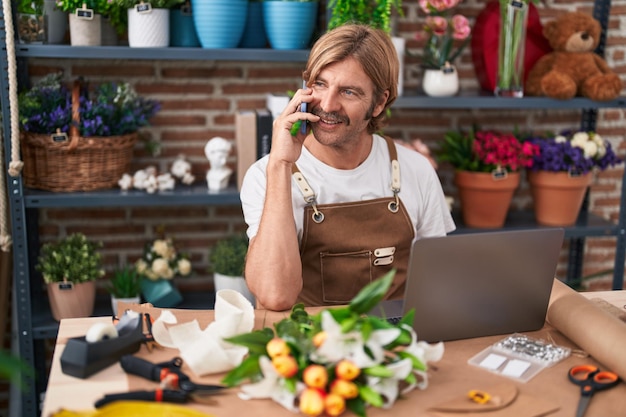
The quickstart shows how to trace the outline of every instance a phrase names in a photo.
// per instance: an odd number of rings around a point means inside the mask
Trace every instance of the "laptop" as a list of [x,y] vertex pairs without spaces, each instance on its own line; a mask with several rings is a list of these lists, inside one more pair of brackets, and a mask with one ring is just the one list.
[[391,321],[413,308],[415,312],[414,328],[419,340],[430,342],[445,341],[538,330],[544,325],[549,300],[564,236],[564,230],[556,227],[524,230],[513,230],[450,235],[442,237],[420,239],[413,243],[407,274],[405,300],[390,300],[381,302],[370,313],[386,317]]

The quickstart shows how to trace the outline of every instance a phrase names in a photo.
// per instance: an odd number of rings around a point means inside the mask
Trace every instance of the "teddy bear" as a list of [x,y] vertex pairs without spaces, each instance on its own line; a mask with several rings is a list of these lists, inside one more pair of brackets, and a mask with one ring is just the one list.
[[524,90],[527,95],[536,96],[545,96],[557,99],[569,99],[577,95],[598,101],[605,101],[614,99],[619,95],[622,89],[622,81],[608,66],[604,59],[594,52],[599,43],[602,30],[599,22],[591,16],[582,12],[570,12],[562,15],[555,20],[545,24],[543,34],[549,42],[553,50],[542,57],[534,64],[529,73]]

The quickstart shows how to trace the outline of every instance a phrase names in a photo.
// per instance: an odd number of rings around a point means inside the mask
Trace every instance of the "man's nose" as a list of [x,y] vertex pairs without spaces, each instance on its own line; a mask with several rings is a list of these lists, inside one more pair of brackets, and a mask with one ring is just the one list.
[[338,92],[330,89],[324,92],[320,98],[320,105],[323,111],[327,113],[333,112],[339,110],[341,106]]

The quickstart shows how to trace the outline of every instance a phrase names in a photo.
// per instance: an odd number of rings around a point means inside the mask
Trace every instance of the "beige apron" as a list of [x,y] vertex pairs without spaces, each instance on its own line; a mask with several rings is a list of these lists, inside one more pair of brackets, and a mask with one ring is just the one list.
[[394,281],[385,299],[403,298],[411,243],[414,237],[414,227],[404,206],[397,196],[400,190],[400,173],[395,146],[392,139],[386,138],[391,160],[392,178],[391,188],[395,196],[369,200],[344,203],[316,205],[315,195],[302,174],[294,164],[293,175],[308,205],[304,211],[303,234],[300,251],[303,271],[303,288],[297,300],[308,306],[321,305],[346,304],[368,283],[382,276],[393,268],[397,270]]

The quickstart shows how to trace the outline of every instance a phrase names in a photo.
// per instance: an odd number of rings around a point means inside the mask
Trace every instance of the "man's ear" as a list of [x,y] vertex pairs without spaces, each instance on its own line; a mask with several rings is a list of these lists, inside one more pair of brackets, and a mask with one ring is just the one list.
[[389,90],[385,90],[378,98],[378,100],[372,113],[373,118],[374,117],[378,117],[384,109],[390,94]]

